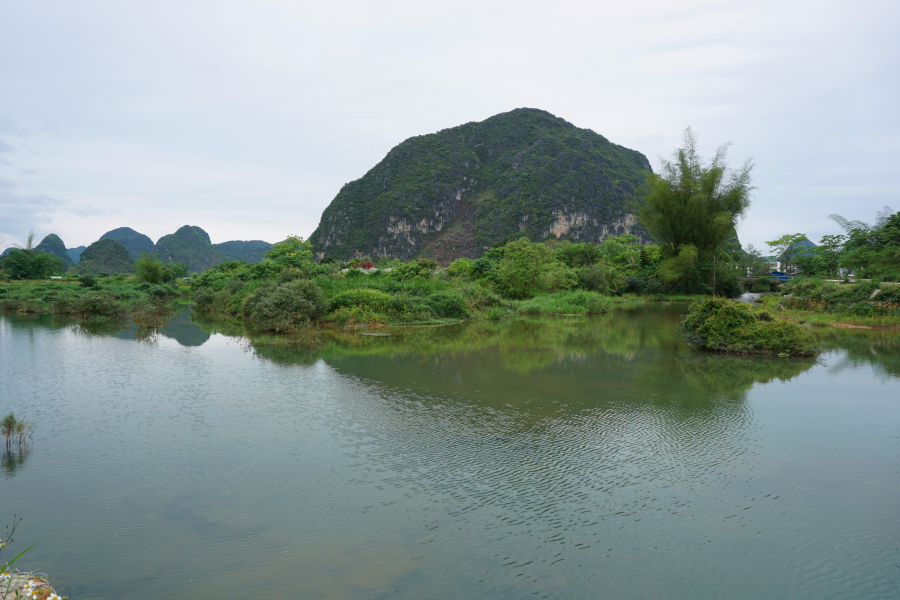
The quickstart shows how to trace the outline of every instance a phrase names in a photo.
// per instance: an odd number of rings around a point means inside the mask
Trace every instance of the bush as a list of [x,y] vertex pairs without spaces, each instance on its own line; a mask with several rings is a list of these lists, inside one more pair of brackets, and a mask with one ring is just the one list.
[[537,294],[567,289],[577,284],[577,274],[556,259],[551,249],[543,244],[534,244],[526,238],[521,238],[507,244],[503,256],[496,265],[496,279],[502,290],[508,297],[524,299],[530,298]]
[[625,286],[624,291],[628,293],[646,295],[655,295],[664,294],[666,291],[663,285],[656,279],[651,279],[636,277],[628,277],[625,281]]
[[748,304],[714,298],[692,305],[682,321],[682,328],[688,343],[716,351],[746,354],[753,353],[775,353],[796,356],[815,355],[818,351],[813,335],[798,325],[784,321],[774,320],[770,313],[756,310]]
[[431,312],[438,318],[444,318],[465,319],[469,316],[466,304],[462,298],[456,294],[445,292],[437,292],[428,296],[425,301]]
[[91,275],[82,275],[80,278],[80,282],[83,287],[88,288],[94,288],[97,284],[95,277]]
[[161,299],[176,296],[176,290],[170,286],[166,285],[160,285],[152,288],[148,291],[148,296],[152,299]]
[[365,288],[344,291],[335,296],[330,303],[329,312],[342,308],[353,308],[362,306],[380,312],[391,312],[396,309],[394,299],[391,295],[377,290]]
[[115,296],[107,292],[89,292],[78,299],[74,311],[87,317],[92,316],[101,316],[115,318],[124,318],[124,310]]
[[447,269],[447,273],[452,277],[463,277],[472,275],[474,267],[475,261],[467,258],[459,258],[450,264]]
[[429,259],[419,259],[400,264],[392,268],[390,275],[394,278],[400,281],[408,281],[418,277],[430,279],[437,268],[437,263]]
[[289,332],[322,318],[327,311],[328,303],[320,287],[308,280],[298,280],[278,285],[270,284],[259,288],[247,298],[244,304],[244,315],[249,317],[261,330],[279,332]]

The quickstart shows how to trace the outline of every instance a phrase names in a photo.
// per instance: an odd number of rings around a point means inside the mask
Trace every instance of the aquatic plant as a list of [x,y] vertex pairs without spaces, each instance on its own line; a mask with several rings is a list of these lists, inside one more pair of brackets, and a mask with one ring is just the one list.
[[682,321],[682,330],[688,343],[704,348],[722,352],[746,354],[785,354],[791,356],[808,356],[817,354],[819,349],[813,336],[799,325],[774,318],[769,312],[755,309],[748,304],[713,298],[691,306]]
[[32,436],[34,427],[32,423],[24,420],[17,419],[12,411],[0,420],[0,435],[4,435],[7,449],[14,444],[20,447],[25,444]]

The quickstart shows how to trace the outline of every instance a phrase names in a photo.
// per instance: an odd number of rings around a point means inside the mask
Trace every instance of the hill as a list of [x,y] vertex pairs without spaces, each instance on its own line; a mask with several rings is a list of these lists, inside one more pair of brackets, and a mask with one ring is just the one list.
[[477,257],[494,242],[522,235],[537,240],[549,237],[596,242],[614,234],[634,233],[645,237],[629,207],[650,166],[644,154],[616,145],[591,130],[581,129],[545,111],[523,108],[435,133],[406,139],[361,178],[345,185],[323,213],[319,226],[310,237],[318,259],[326,255],[341,258],[363,255],[400,257],[427,256],[445,263],[459,256]]
[[230,258],[220,250],[212,245],[208,234],[200,227],[185,225],[172,234],[163,236],[156,244],[152,251],[164,262],[180,262],[187,265],[189,272],[200,272],[226,261]]
[[61,239],[56,234],[50,233],[36,246],[36,250],[40,250],[56,256],[62,260],[66,268],[73,266],[74,263],[67,252],[65,245]]
[[86,247],[82,245],[74,248],[68,248],[67,253],[70,258],[75,265],[79,262],[81,253],[83,252]]
[[99,273],[113,274],[122,273],[130,273],[134,271],[134,261],[125,247],[121,242],[109,238],[99,240],[86,247],[81,254],[79,263],[72,268],[75,272],[85,275],[95,275]]
[[249,241],[229,241],[212,245],[221,251],[231,260],[243,260],[250,263],[257,263],[261,261],[266,253],[270,250],[272,244],[259,240],[253,240]]
[[110,231],[102,235],[99,239],[112,239],[120,242],[126,248],[133,261],[140,257],[143,252],[152,253],[154,248],[153,241],[149,237],[134,230],[128,227],[122,227]]

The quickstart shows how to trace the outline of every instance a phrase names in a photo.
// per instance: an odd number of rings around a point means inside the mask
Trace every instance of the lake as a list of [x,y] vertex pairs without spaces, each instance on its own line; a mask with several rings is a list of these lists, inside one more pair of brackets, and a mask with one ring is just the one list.
[[0,316],[0,408],[36,423],[31,448],[4,454],[0,474],[0,525],[25,517],[5,558],[38,540],[18,566],[48,572],[58,590],[74,599],[154,598],[684,598],[895,598],[900,596],[900,335],[880,331],[825,330],[820,334],[827,351],[817,359],[721,356],[690,350],[676,327],[684,304],[652,304],[620,309],[606,316],[389,329],[389,338],[329,331],[298,347],[254,347],[234,328],[182,312],[156,334],[119,325],[81,323],[5,313]]

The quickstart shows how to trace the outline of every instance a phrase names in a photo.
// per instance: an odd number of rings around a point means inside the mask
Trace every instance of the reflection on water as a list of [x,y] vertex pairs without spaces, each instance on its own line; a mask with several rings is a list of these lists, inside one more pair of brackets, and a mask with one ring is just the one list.
[[5,477],[11,477],[15,475],[17,471],[21,469],[25,463],[28,457],[29,449],[24,447],[14,447],[5,450],[0,458],[0,468],[3,472]]
[[900,530],[896,517],[900,424],[896,338],[862,332],[831,332],[824,338],[832,351],[822,360],[721,356],[686,348],[676,328],[681,306],[637,306],[598,318],[540,319],[392,329],[390,338],[327,330],[285,346],[250,346],[239,327],[184,313],[148,337],[127,327],[0,315],[0,356],[18,359],[0,361],[0,409],[26,413],[38,425],[31,455],[3,457],[2,506],[28,512],[20,538],[42,539],[23,566],[50,571],[68,596],[83,598],[253,597],[374,598],[666,597],[792,598],[892,597]]

